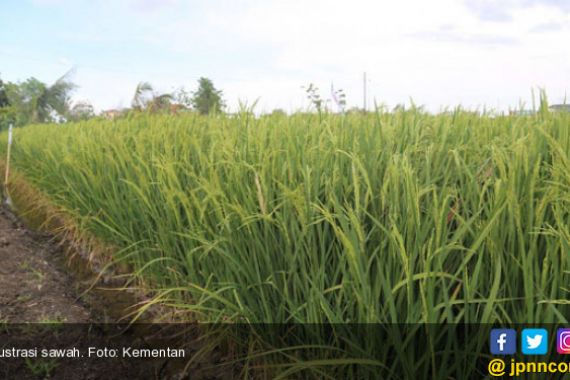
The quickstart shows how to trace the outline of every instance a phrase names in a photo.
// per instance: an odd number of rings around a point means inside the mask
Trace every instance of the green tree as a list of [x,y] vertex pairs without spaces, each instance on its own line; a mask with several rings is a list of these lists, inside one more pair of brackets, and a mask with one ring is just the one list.
[[147,105],[147,109],[152,112],[169,111],[172,104],[173,99],[173,95],[168,93],[158,95],[154,95],[153,97]]
[[8,128],[9,125],[14,123],[16,117],[14,107],[10,105],[9,99],[6,91],[7,84],[0,79],[0,130],[4,130]]
[[0,108],[6,107],[9,106],[9,101],[6,92],[5,85],[1,78],[0,79]]
[[86,120],[91,118],[95,116],[94,108],[89,102],[85,101],[80,101],[75,104],[70,110],[68,114],[68,119],[71,121],[77,121]]
[[35,78],[30,78],[22,83],[12,83],[8,82],[5,86],[5,93],[7,97],[13,113],[16,125],[24,125],[30,123],[35,123],[52,122],[57,121],[68,116],[70,105],[70,94],[77,87],[69,80],[70,71],[56,81],[53,85],[49,86]]
[[186,108],[188,108],[192,107],[192,96],[191,92],[187,91],[184,87],[180,87],[175,91],[173,95],[175,103]]
[[270,114],[271,116],[278,117],[283,117],[287,116],[287,114],[284,110],[280,108],[275,108]]
[[137,86],[131,104],[132,108],[140,111],[146,108],[147,104],[154,95],[154,90],[151,84],[147,82],[140,82]]
[[207,78],[201,77],[198,82],[199,83],[198,90],[194,92],[191,101],[192,107],[201,114],[208,114],[211,112],[221,112],[225,105],[222,98],[222,91],[215,88],[212,81]]
[[156,92],[151,84],[147,82],[140,82],[136,87],[134,96],[132,102],[132,107],[134,110],[141,111],[145,110],[152,112],[166,111],[170,109],[174,99],[174,95],[168,93],[160,94],[156,93]]

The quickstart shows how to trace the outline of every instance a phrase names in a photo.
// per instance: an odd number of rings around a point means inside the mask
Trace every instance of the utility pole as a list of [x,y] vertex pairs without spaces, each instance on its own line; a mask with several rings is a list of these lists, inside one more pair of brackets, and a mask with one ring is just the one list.
[[367,86],[366,72],[364,72],[363,75],[363,111],[366,112],[367,108],[367,101],[366,84]]

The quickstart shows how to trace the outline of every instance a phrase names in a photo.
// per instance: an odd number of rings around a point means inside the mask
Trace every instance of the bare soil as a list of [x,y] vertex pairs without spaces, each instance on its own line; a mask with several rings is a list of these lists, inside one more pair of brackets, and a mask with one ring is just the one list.
[[12,323],[35,322],[54,322],[83,323],[95,321],[90,312],[89,308],[78,299],[78,291],[71,277],[62,266],[62,252],[48,236],[28,230],[6,209],[0,207],[0,321]]
[[[115,322],[104,312],[93,292],[83,293],[91,285],[83,278],[78,278],[69,267],[63,251],[50,236],[27,229],[6,207],[0,207],[0,351],[15,346],[63,348],[77,347],[85,351],[90,344],[102,347],[109,344],[109,333],[101,323]],[[181,379],[178,370],[168,370],[172,361],[149,361],[117,359],[60,359],[49,360],[37,359],[31,360],[8,358],[0,354],[0,379],[129,379]],[[148,346],[146,336],[124,334],[120,342],[130,345]],[[32,325],[27,323],[41,323]]]

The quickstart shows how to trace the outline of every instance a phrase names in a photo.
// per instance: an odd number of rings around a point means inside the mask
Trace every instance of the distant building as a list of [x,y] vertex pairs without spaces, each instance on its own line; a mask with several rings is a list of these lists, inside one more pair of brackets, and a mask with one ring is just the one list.
[[101,112],[101,116],[102,116],[107,119],[112,120],[116,118],[121,116],[123,113],[123,111],[115,109],[110,109],[112,110],[105,110]]
[[570,104],[556,104],[551,106],[548,109],[554,112],[570,112]]
[[188,112],[192,110],[188,107],[187,107],[184,105],[176,103],[177,104],[170,104],[169,106],[169,110],[171,114],[177,114],[181,112]]

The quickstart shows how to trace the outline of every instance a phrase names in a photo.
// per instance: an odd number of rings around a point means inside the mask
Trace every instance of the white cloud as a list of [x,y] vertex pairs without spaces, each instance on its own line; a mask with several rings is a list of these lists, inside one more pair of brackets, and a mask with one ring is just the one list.
[[[539,5],[509,12],[509,22],[489,24],[470,9],[455,1],[440,0],[427,2],[408,0],[396,2],[353,1],[349,4],[343,1],[291,1],[256,2],[246,9],[217,16],[218,26],[237,39],[272,46],[275,51],[271,66],[278,73],[294,72],[299,81],[315,81],[322,88],[328,88],[331,80],[346,83],[349,100],[360,102],[360,72],[367,71],[373,82],[370,86],[371,96],[393,103],[404,101],[410,96],[436,110],[441,105],[454,105],[461,102],[472,107],[486,103],[492,107],[503,107],[529,95],[532,86],[543,85],[558,94],[563,91],[568,72],[548,73],[555,66],[563,69],[568,50],[558,45],[568,34],[560,34],[546,42],[527,31],[545,20],[563,21],[565,16],[556,7]],[[284,86],[278,92],[266,87],[270,98],[282,98]],[[262,88],[250,83],[251,88]]]
[[[253,101],[260,96],[260,107],[268,110],[275,107],[290,109],[305,104],[300,86],[314,81],[327,96],[331,81],[347,92],[349,105],[361,104],[362,71],[368,72],[370,97],[392,105],[406,101],[410,97],[434,110],[459,104],[475,107],[482,105],[504,108],[530,96],[532,86],[543,86],[556,100],[563,97],[570,79],[569,60],[570,8],[557,1],[526,0],[521,2],[435,0],[427,2],[419,0],[381,1],[354,0],[350,2],[335,0],[239,1],[215,0],[195,10],[188,1],[127,0],[131,7],[146,10],[158,7],[170,10],[167,18],[147,12],[124,38],[153,45],[180,58],[174,63],[160,62],[156,68],[160,75],[139,76],[138,80],[147,80],[166,89],[178,85],[193,86],[197,76],[212,74],[215,85],[223,89],[230,104],[235,106],[238,98]],[[92,80],[96,75],[80,77],[86,82],[82,95],[93,93],[94,102],[103,104],[98,108],[112,107],[120,96],[124,105],[128,105],[130,94],[137,82],[132,75],[125,77],[117,73],[112,81]],[[104,84],[109,86],[106,91],[96,90]],[[187,70],[179,70],[185,63]]]

